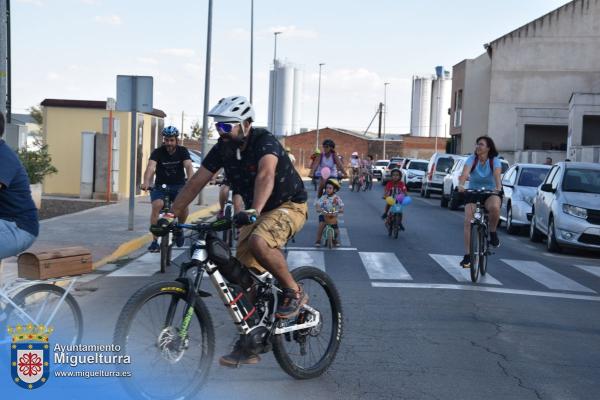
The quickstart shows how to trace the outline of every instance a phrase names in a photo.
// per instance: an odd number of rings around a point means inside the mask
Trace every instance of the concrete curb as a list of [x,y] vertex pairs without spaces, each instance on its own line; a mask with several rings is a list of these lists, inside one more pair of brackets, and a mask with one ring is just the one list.
[[[93,268],[94,270],[104,265],[117,260],[139,249],[152,240],[152,235],[149,233],[121,244],[112,254],[101,259],[93,264]],[[214,204],[190,214],[188,217],[188,222],[195,219],[207,217],[219,210],[220,207],[218,203]]]

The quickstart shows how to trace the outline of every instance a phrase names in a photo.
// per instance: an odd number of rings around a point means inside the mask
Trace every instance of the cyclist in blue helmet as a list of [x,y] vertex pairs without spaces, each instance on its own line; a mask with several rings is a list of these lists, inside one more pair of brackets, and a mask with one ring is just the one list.
[[[167,126],[162,130],[163,142],[162,146],[155,149],[151,154],[143,179],[142,190],[148,190],[151,186],[152,178],[156,175],[154,186],[150,194],[152,205],[151,220],[151,225],[157,224],[159,214],[164,205],[164,198],[168,194],[171,200],[174,200],[185,183],[193,174],[193,170],[191,158],[188,149],[179,145],[179,132],[177,128],[173,126]],[[160,250],[156,236],[148,248],[149,252],[159,252]],[[175,242],[179,247],[183,245],[183,235],[175,234]],[[186,221],[189,211],[188,207],[179,216],[182,222]],[[162,185],[166,185],[166,189],[161,189]]]

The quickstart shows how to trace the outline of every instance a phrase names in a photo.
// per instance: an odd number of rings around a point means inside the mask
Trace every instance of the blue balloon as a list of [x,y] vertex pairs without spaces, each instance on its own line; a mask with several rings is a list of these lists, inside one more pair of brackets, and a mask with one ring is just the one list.
[[406,196],[406,198],[405,196],[402,202],[402,205],[405,206],[410,205],[412,202],[412,198],[410,196]]

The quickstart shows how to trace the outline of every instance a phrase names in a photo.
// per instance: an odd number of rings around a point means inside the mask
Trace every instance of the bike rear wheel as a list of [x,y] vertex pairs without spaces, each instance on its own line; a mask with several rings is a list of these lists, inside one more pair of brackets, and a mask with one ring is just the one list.
[[[16,294],[12,300],[21,310],[9,305],[6,311],[7,316],[5,324],[14,327],[18,324],[25,326],[32,321],[24,315],[22,311],[26,312],[34,320],[37,325],[46,325],[54,328],[51,340],[64,345],[80,344],[83,333],[83,319],[81,310],[75,298],[69,293],[65,295],[65,289],[59,286],[50,284],[37,284],[28,287]],[[62,304],[57,308],[59,301],[65,296]],[[53,318],[49,320],[55,311]]]
[[[343,315],[341,301],[337,290],[332,280],[325,272],[313,267],[301,267],[292,271],[295,280],[303,285],[304,290],[309,296],[308,305],[321,313],[321,324],[312,328],[293,332],[289,335],[278,335],[273,338],[273,352],[278,363],[285,372],[297,379],[310,379],[320,376],[328,369],[335,359],[341,340],[343,332]],[[304,315],[302,311],[298,318]],[[295,323],[297,319],[289,322]]]
[[481,227],[476,224],[471,224],[470,247],[470,257],[471,261],[470,274],[472,282],[477,282],[479,275],[480,264],[481,254],[480,231]]
[[115,344],[120,346],[120,354],[129,354],[133,363],[119,367],[132,372],[132,377],[120,380],[129,394],[135,398],[164,399],[181,399],[193,397],[201,388],[206,381],[213,358],[215,341],[214,329],[208,309],[201,299],[197,299],[194,309],[195,318],[191,318],[186,340],[181,342],[179,329],[185,316],[187,289],[180,281],[153,283],[138,290],[128,301],[121,312],[117,321],[113,340]]
[[487,270],[488,254],[488,247],[487,242],[486,233],[484,229],[480,229],[480,237],[479,239],[482,244],[482,250],[480,260],[480,273],[482,277],[486,274]]

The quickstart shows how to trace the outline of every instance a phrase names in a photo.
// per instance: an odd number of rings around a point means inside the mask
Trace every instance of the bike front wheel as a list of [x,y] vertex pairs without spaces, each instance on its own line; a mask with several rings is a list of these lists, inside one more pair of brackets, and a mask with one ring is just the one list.
[[[301,267],[292,271],[292,275],[298,283],[303,285],[303,289],[309,297],[308,305],[320,313],[321,322],[315,327],[286,334],[278,335],[273,338],[273,351],[276,359],[282,369],[291,376],[297,379],[310,379],[322,375],[334,361],[341,342],[343,331],[343,312],[339,294],[332,280],[325,272],[313,267]],[[296,320],[291,320],[290,323],[299,323],[298,319],[303,318],[307,313],[303,309]]]
[[114,334],[114,344],[120,346],[120,355],[126,354],[131,357],[131,364],[124,366],[118,365],[124,370],[131,371],[131,377],[121,380],[128,393],[134,398],[157,399],[184,399],[192,397],[199,391],[206,381],[213,358],[215,341],[214,328],[206,305],[198,298],[195,304],[187,332],[182,339],[181,329],[187,309],[187,288],[180,281],[154,283],[140,289],[130,298],[119,315]]
[[171,237],[171,232],[169,234],[161,238],[160,249],[160,272],[165,274],[166,267],[170,265],[171,259],[171,252],[172,248]]
[[28,287],[19,292],[12,300],[18,307],[8,306],[7,312],[6,325],[14,327],[18,324],[25,326],[30,323],[37,325],[44,325],[53,328],[52,341],[58,343],[67,345],[80,344],[83,333],[83,319],[81,309],[73,296],[60,286],[49,284],[37,284]]
[[481,233],[480,231],[482,230],[480,226],[475,224],[471,224],[470,247],[470,258],[471,260],[470,275],[472,282],[477,282],[479,275],[480,264],[481,260],[482,248],[482,242],[480,241]]

